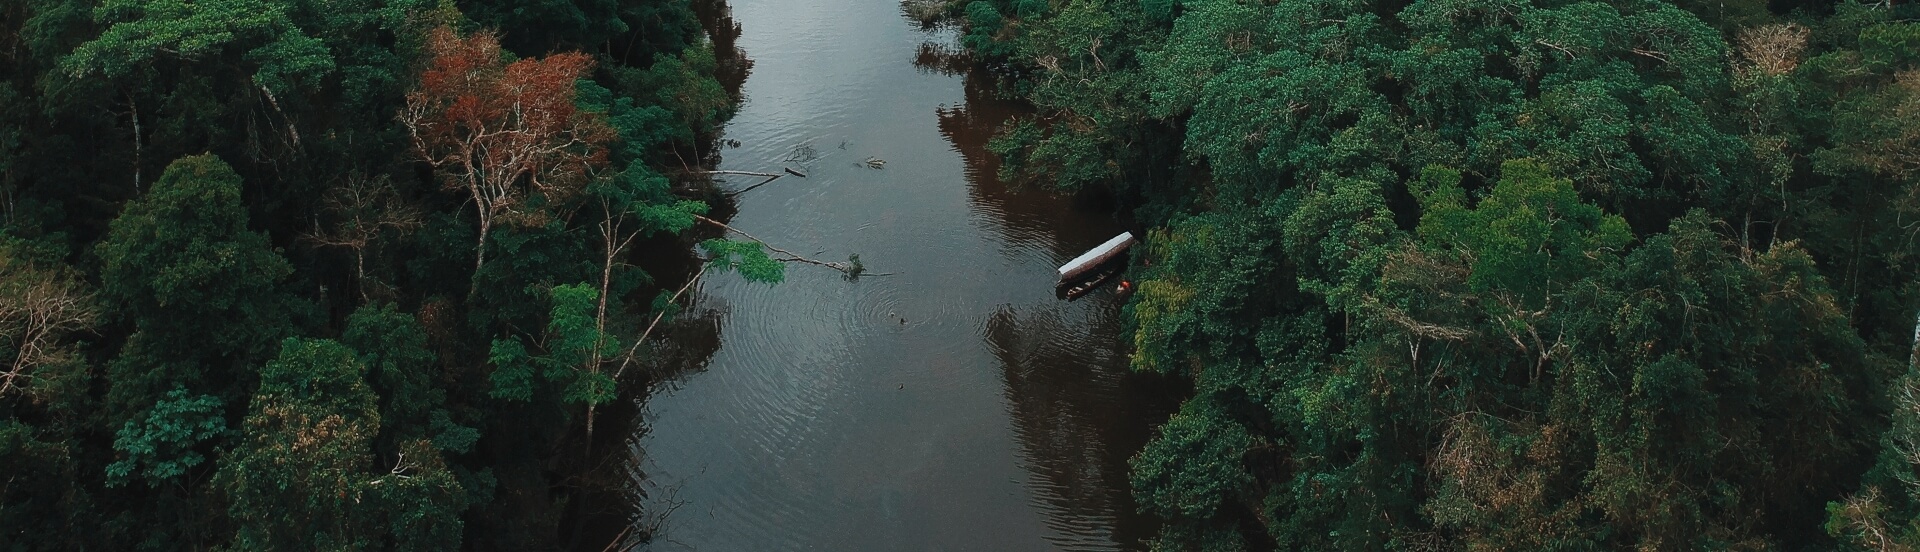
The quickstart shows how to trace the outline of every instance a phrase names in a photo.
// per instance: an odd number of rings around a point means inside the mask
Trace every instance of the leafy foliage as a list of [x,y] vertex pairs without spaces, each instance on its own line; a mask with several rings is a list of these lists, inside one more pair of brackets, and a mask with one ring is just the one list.
[[433,450],[416,444],[401,452],[391,470],[382,473],[373,467],[372,445],[381,424],[375,396],[364,380],[364,369],[352,350],[334,341],[290,339],[282,345],[281,354],[262,369],[262,381],[244,425],[245,436],[223,464],[216,485],[232,495],[230,513],[239,523],[236,546],[258,549],[312,548],[359,549],[389,538],[404,549],[453,549],[459,531],[462,490]]
[[190,396],[185,389],[175,389],[154,405],[144,420],[127,422],[117,433],[113,448],[126,456],[107,467],[108,485],[123,485],[136,479],[153,484],[164,484],[207,461],[207,457],[197,449],[203,443],[222,436],[228,431],[221,410],[225,407],[218,398],[206,395]]
[[380,399],[381,436],[377,443],[381,452],[396,452],[417,439],[429,439],[438,447],[449,452],[462,453],[469,451],[479,436],[478,430],[454,423],[451,414],[446,408],[447,392],[437,374],[436,355],[427,348],[427,334],[414,317],[399,311],[392,305],[368,305],[359,307],[348,320],[340,342],[357,352],[359,363],[367,368],[366,381]]
[[725,239],[711,239],[700,242],[700,247],[707,252],[709,259],[709,266],[725,271],[736,271],[749,281],[767,283],[778,283],[784,279],[784,264],[771,257],[763,245],[757,242]]
[[1239,458],[1240,453],[1253,445],[1252,438],[1244,429],[1231,421],[1207,418],[1221,414],[1208,411],[1218,406],[1195,401],[1190,402],[1161,429],[1162,437],[1141,453],[1131,477],[1132,484],[1142,498],[1143,507],[1151,513],[1170,519],[1206,519],[1216,515],[1253,482]]
[[1005,87],[1040,106],[1039,114],[1010,123],[993,143],[1007,177],[1118,191],[1149,226],[1130,313],[1134,368],[1191,378],[1194,393],[1134,462],[1134,491],[1142,509],[1168,520],[1155,549],[1828,549],[1837,545],[1896,551],[1919,545],[1902,387],[1888,386],[1912,351],[1915,298],[1913,167],[1906,167],[1915,36],[1903,8],[1845,2],[1828,11],[1752,3],[1541,2],[1425,0],[1383,5],[1342,0],[1126,2],[1076,0],[1021,14],[1012,2],[993,3],[1002,19],[982,35],[985,8],[968,7],[968,47],[1014,77]]
[[493,340],[489,361],[496,366],[492,376],[493,396],[516,401],[531,401],[541,381],[562,383],[562,399],[569,403],[601,404],[613,399],[614,381],[597,369],[599,361],[610,356],[614,345],[611,337],[600,331],[593,313],[598,294],[594,288],[586,284],[556,286],[549,290],[552,306],[544,342],[545,354],[532,355],[518,338]]
[[595,173],[606,165],[606,144],[616,136],[598,112],[578,110],[575,82],[591,69],[593,58],[579,52],[505,62],[496,38],[486,32],[462,39],[445,26],[432,31],[427,39],[428,63],[400,118],[411,136],[418,156],[443,174],[447,189],[468,192],[479,221],[475,272],[483,269],[490,233],[496,223],[541,226],[578,196]]
[[[173,1],[31,0],[0,5],[0,227],[0,458],[15,482],[0,486],[0,549],[557,549],[564,517],[603,458],[577,454],[592,435],[591,406],[612,401],[638,381],[615,381],[607,362],[645,362],[643,347],[614,348],[656,314],[650,300],[676,275],[637,258],[693,257],[693,244],[673,239],[708,208],[659,169],[675,150],[703,152],[737,100],[715,76],[744,64],[709,43],[690,0],[495,2],[247,0]],[[493,340],[529,342],[533,357],[566,365],[523,402],[495,399],[486,349]]]
[[242,401],[252,384],[252,363],[264,359],[276,341],[292,330],[291,315],[300,307],[278,287],[293,269],[269,244],[266,236],[248,229],[248,216],[240,197],[241,181],[228,165],[213,156],[196,156],[172,164],[146,195],[130,203],[95,250],[101,261],[102,295],[136,330],[111,366],[109,403],[129,417],[168,389],[183,386],[215,393],[224,401]]
[[171,1],[141,2],[118,0],[104,2],[93,10],[96,21],[109,25],[103,34],[76,49],[62,63],[73,78],[84,78],[96,73],[111,79],[125,78],[161,55],[190,60],[203,58],[230,47],[248,48],[242,57],[260,64],[254,77],[258,85],[283,94],[295,91],[296,84],[316,82],[337,68],[324,43],[304,34],[290,20],[289,3],[255,0],[196,2]]

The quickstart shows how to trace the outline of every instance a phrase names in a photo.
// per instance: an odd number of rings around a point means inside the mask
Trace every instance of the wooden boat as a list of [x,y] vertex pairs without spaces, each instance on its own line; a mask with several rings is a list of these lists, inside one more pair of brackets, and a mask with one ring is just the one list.
[[1124,252],[1135,242],[1134,236],[1129,232],[1124,232],[1119,235],[1073,259],[1058,269],[1060,282],[1068,282],[1079,278],[1094,269]]
[[1056,295],[1070,301],[1075,300],[1092,292],[1108,282],[1124,268],[1123,266],[1107,265],[1104,269],[1094,273],[1089,277],[1076,282],[1063,282],[1056,286]]

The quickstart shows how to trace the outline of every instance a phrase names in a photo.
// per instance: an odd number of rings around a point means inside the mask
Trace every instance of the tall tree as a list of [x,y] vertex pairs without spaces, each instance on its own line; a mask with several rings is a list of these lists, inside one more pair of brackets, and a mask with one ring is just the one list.
[[505,63],[497,39],[485,31],[463,38],[445,26],[429,33],[426,48],[428,61],[399,118],[411,135],[418,156],[442,174],[446,188],[469,193],[478,221],[478,242],[475,247],[475,273],[485,265],[488,238],[497,223],[536,226],[544,224],[555,210],[572,202],[607,163],[607,145],[616,135],[601,113],[581,110],[575,105],[576,82],[594,65],[591,57],[575,52]]
[[270,245],[266,236],[249,229],[247,211],[241,200],[241,179],[226,164],[211,154],[183,158],[170,165],[144,196],[129,203],[95,251],[102,263],[102,295],[114,314],[135,328],[109,372],[109,403],[123,420],[171,389],[181,386],[237,403],[245,400],[255,383],[253,369],[292,328],[297,302],[283,291],[280,283],[293,269]]
[[105,370],[105,422],[113,429],[116,461],[105,467],[108,486],[124,487],[133,504],[164,504],[160,507],[134,508],[126,523],[165,523],[169,530],[143,533],[126,528],[140,539],[207,545],[223,539],[219,498],[204,486],[229,435],[229,416],[238,416],[257,383],[256,366],[272,354],[279,339],[295,330],[294,316],[305,309],[281,285],[292,269],[261,234],[249,229],[239,176],[214,155],[199,155],[174,161],[143,196],[129,203],[94,250],[101,263],[101,294],[110,314],[133,330]]

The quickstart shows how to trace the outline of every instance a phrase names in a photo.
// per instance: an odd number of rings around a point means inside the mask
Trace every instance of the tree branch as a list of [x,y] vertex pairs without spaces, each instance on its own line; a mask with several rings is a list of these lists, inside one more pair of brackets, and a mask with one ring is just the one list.
[[775,173],[768,173],[745,171],[723,170],[708,170],[704,171],[690,171],[686,174],[695,175],[738,175],[768,177],[778,177],[782,175]]
[[862,272],[850,263],[833,262],[816,260],[773,246],[767,242],[738,229],[716,220],[699,215],[692,215],[695,219],[710,224],[759,244],[770,251],[788,256],[784,259],[776,259],[782,262],[799,262],[831,268],[839,271],[849,276],[859,276]]
[[[645,343],[650,335],[665,316],[666,310],[662,309],[651,321],[642,333],[635,339],[623,358],[620,366],[613,377],[614,382],[618,382],[631,363],[635,361],[638,348]],[[703,277],[710,265],[702,262],[702,268],[669,298],[667,302],[670,305],[674,303],[688,290]]]
[[745,193],[769,183],[782,177],[784,175],[772,175],[758,183],[736,191],[725,194],[726,196],[731,197]]

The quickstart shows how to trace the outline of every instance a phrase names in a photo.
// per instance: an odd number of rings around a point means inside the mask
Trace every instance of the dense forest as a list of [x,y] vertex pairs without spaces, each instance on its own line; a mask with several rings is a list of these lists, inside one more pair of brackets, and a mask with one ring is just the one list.
[[1133,270],[1141,284],[1128,305],[1134,369],[1190,379],[1193,393],[1132,462],[1131,481],[1139,506],[1167,521],[1154,545],[1160,550],[1911,550],[1920,546],[1920,373],[1913,367],[1920,278],[1920,16],[1912,4],[1738,0],[978,0],[909,2],[912,16],[960,24],[966,48],[1001,74],[1003,92],[1032,101],[1039,113],[1004,126],[993,144],[1008,179],[1120,195],[1150,232]]
[[[1128,276],[1139,282],[1125,309],[1134,369],[1189,382],[1183,404],[1130,463],[1134,500],[1162,521],[1155,550],[1920,550],[1920,6],[1845,0],[905,0],[908,16],[958,28],[962,46],[997,76],[1001,92],[1038,108],[1002,127],[991,144],[1007,181],[1117,197],[1146,231]],[[719,0],[0,0],[0,550],[331,549],[588,549],[649,538],[645,515],[595,493],[618,493],[634,391],[682,354],[658,338],[678,322],[684,292],[709,273],[778,282],[785,261],[811,262],[858,276],[860,265],[798,259],[726,227],[726,200],[704,181],[748,66]],[[597,515],[638,531],[587,528]]]
[[674,300],[694,275],[736,269],[745,277],[777,281],[781,266],[753,241],[724,241],[698,178],[746,71],[724,3],[686,0],[8,0],[0,3],[0,467],[0,550],[330,549],[335,550],[599,548],[620,537],[561,527],[584,514],[596,451],[624,450],[617,397],[645,380],[665,353],[647,339],[675,319]]

